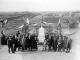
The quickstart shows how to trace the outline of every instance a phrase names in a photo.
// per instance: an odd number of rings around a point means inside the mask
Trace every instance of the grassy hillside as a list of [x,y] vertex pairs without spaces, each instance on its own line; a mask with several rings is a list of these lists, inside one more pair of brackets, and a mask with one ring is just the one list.
[[[8,13],[0,13],[0,21],[1,19],[7,19],[8,21],[7,25],[4,28],[6,28],[4,30],[7,31],[8,33],[16,31],[17,28],[26,22],[24,21],[26,18],[29,18],[30,19],[30,23],[32,24],[32,23],[40,23],[42,19],[42,16],[43,16],[43,21],[48,22],[48,23],[56,23],[56,24],[50,25],[52,27],[52,26],[56,26],[58,24],[59,19],[61,20],[61,23],[63,27],[68,27],[68,23],[69,23],[69,25],[71,28],[74,28],[76,24],[77,25],[77,21],[80,21],[80,13],[79,12],[8,12]],[[0,30],[3,29],[0,27]],[[69,20],[67,21],[67,20]],[[68,22],[69,21],[69,22]]]
[[[17,30],[19,26],[20,26],[26,22],[24,20],[28,18],[31,19],[36,16],[39,15],[40,15],[40,13],[28,12],[8,12],[6,13],[0,13],[0,20],[2,20],[7,19],[8,21],[7,25],[3,28],[5,29],[3,30],[7,33],[13,32]],[[0,32],[2,29],[0,25],[0,27]],[[1,22],[0,24],[1,26]],[[8,32],[6,32],[6,31],[7,31]]]

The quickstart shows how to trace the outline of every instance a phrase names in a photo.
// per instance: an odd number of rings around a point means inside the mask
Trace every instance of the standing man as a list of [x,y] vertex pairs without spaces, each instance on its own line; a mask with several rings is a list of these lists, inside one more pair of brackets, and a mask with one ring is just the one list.
[[12,37],[11,35],[8,40],[8,50],[9,54],[11,50],[12,53],[14,53],[13,44],[13,40],[11,39]]
[[7,43],[6,37],[2,29],[1,34],[1,45],[6,45]]
[[15,34],[14,41],[14,50],[15,52],[18,47],[18,38]]
[[17,31],[16,36],[18,37],[20,33],[20,31]]

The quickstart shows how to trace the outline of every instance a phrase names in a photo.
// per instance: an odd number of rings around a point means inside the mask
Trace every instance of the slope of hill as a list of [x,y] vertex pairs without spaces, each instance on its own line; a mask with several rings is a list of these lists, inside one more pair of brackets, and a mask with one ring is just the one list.
[[[8,32],[6,33],[10,33],[12,30],[14,32],[15,31],[19,28],[18,27],[25,23],[25,21],[24,20],[28,18],[30,19],[38,15],[40,15],[40,13],[28,12],[15,12],[13,13],[9,12],[11,13],[1,13],[0,16],[0,20],[2,20],[7,19],[8,21],[7,25],[5,27],[4,25],[4,30]],[[0,32],[2,29],[0,25],[0,27]],[[1,26],[1,22],[0,24]]]
[[[53,26],[54,25],[55,27],[58,23],[59,22],[59,18],[61,20],[61,23],[63,27],[68,27],[68,23],[70,24],[70,26],[74,26],[76,22],[77,23],[77,21],[80,21],[80,13],[74,13],[74,12],[43,12],[44,13],[40,12],[39,13],[38,12],[36,13],[36,12],[14,12],[14,13],[1,13],[0,16],[1,19],[6,19],[7,18],[8,19],[8,22],[7,25],[4,27],[8,33],[8,31],[15,31],[17,28],[26,22],[24,21],[26,18],[29,18],[30,19],[30,22],[32,25],[33,23],[37,23],[37,24],[41,22],[42,19],[42,16],[43,16],[43,21],[47,22],[47,23],[57,23],[56,25],[54,24],[49,26]],[[1,30],[1,27],[0,27],[0,30]],[[68,21],[70,21],[68,22]],[[61,18],[62,17],[62,18]],[[67,20],[68,20],[68,21]],[[74,24],[74,25],[73,24]],[[44,26],[45,26],[45,25]]]

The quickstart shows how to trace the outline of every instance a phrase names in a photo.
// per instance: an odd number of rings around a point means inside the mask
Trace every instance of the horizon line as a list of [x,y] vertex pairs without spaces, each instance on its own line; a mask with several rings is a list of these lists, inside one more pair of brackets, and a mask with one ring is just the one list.
[[59,10],[55,10],[51,11],[53,10],[49,11],[51,10],[47,11],[29,11],[25,10],[23,11],[0,11],[0,13],[8,13],[12,12],[10,13],[21,12],[74,12],[79,11],[80,13],[80,10],[61,10],[57,11]]

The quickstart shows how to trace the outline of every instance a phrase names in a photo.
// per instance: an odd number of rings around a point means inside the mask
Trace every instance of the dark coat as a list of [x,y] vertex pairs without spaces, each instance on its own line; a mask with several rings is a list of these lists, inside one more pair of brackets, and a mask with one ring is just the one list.
[[6,45],[7,43],[6,36],[3,34],[1,37],[1,45]]

